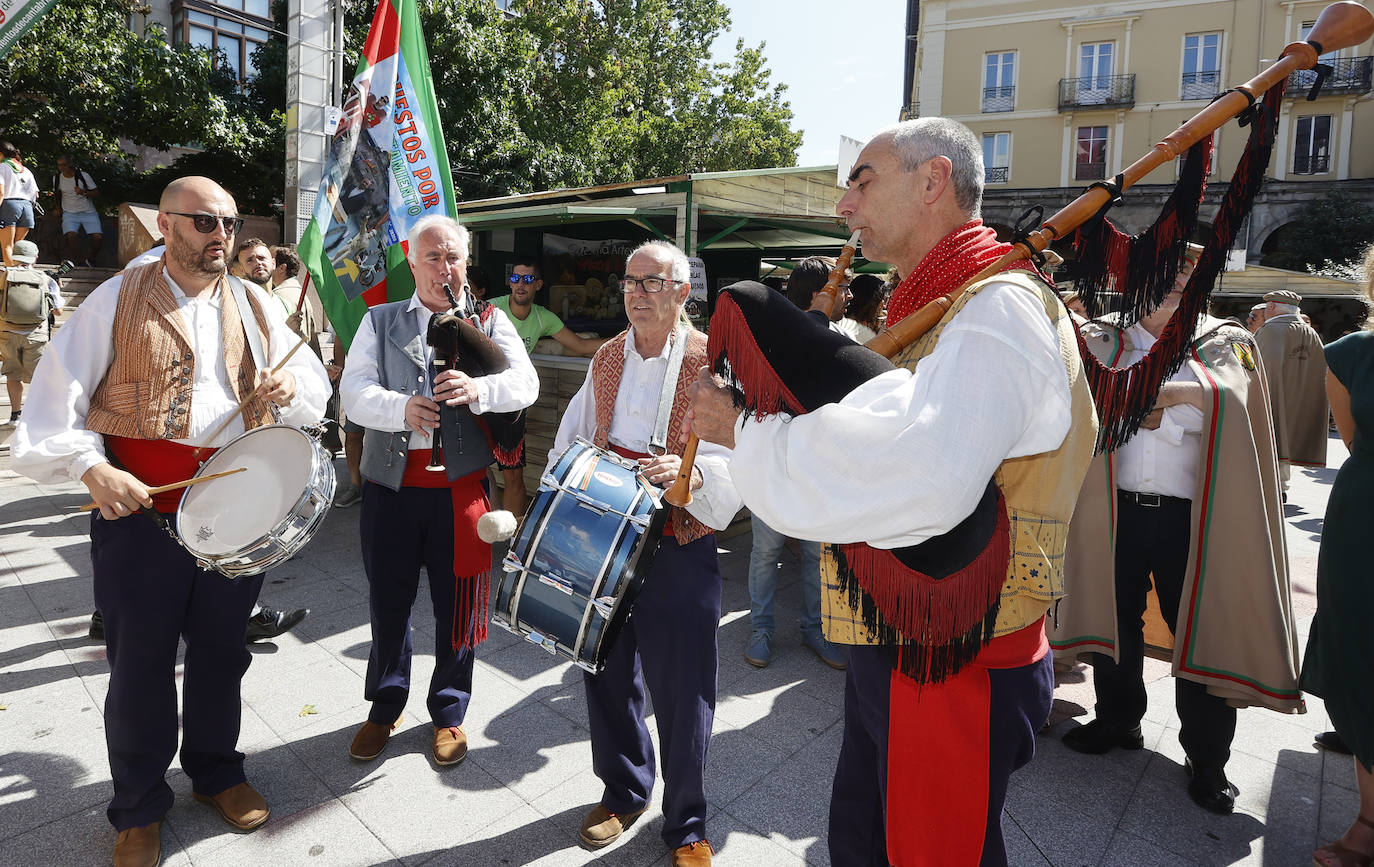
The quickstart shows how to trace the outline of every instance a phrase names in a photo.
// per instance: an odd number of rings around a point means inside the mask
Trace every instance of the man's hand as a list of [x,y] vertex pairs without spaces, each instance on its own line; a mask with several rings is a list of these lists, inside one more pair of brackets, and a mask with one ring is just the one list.
[[342,375],[343,367],[331,361],[324,365],[328,379],[332,383],[337,383]]
[[142,507],[151,507],[152,499],[146,488],[136,477],[105,462],[92,467],[83,474],[81,480],[87,487],[93,501],[97,504],[104,519],[113,521],[136,512]]
[[[670,486],[676,479],[681,469],[681,456],[669,453],[662,455],[638,459],[641,466],[641,472],[650,483],[663,488]],[[690,486],[690,490],[697,490],[703,485],[704,479],[699,468],[693,466]]]
[[294,398],[296,391],[295,377],[288,371],[284,370],[275,372],[267,370],[259,372],[259,380],[256,392],[259,397],[269,402],[282,407],[289,405]]
[[1145,416],[1140,425],[1142,429],[1157,430],[1161,425],[1164,408],[1160,407],[1154,409]]
[[414,395],[407,402],[405,410],[405,421],[406,427],[416,432],[427,435],[439,425],[439,405],[434,401],[421,395]]
[[691,390],[691,403],[685,428],[696,434],[700,439],[734,449],[735,427],[741,413],[734,405],[730,391],[703,366]]
[[1164,382],[1155,403],[1156,408],[1189,404],[1205,412],[1211,399],[1204,387],[1199,382]]
[[446,370],[435,379],[435,400],[443,402],[450,406],[456,406],[477,403],[478,395],[475,380],[467,374],[457,370]]

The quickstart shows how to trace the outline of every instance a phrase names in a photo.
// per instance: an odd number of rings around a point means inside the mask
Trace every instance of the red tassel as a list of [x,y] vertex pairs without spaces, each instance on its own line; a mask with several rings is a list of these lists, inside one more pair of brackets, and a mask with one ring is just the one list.
[[798,415],[805,412],[803,405],[782,381],[763,354],[755,339],[744,314],[729,294],[725,293],[718,298],[711,322],[707,351],[714,371],[727,379],[737,399],[742,396],[742,409],[760,418],[781,413]]
[[[451,632],[451,646],[454,651],[460,651],[466,648],[474,648],[488,638],[487,630],[489,599],[492,571],[489,569],[474,576],[457,578],[455,583],[454,604]],[[460,623],[460,611],[465,615],[465,621]]]

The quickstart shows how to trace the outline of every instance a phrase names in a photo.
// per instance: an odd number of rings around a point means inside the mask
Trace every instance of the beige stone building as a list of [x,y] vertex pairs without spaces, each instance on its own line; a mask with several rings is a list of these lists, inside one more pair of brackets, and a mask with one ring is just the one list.
[[[986,168],[985,220],[1006,226],[1029,204],[1044,204],[1048,213],[1074,198],[1088,183],[1114,175],[1226,89],[1246,81],[1271,64],[1288,42],[1301,41],[1326,3],[1265,0],[1160,0],[1151,3],[1077,2],[1073,0],[922,0],[909,41],[913,53],[910,100],[902,116],[941,115],[962,121],[983,139]],[[1374,101],[1370,101],[1374,47],[1369,42],[1324,57],[1335,69],[1316,101],[1305,100],[1315,74],[1303,71],[1292,76],[1282,105],[1276,146],[1264,188],[1235,246],[1253,263],[1282,242],[1283,230],[1304,203],[1337,190],[1374,203]],[[1112,216],[1121,227],[1137,232],[1152,220],[1176,178],[1176,162],[1150,173]],[[1231,122],[1216,133],[1217,153],[1202,218],[1210,217],[1246,143],[1247,132]]]

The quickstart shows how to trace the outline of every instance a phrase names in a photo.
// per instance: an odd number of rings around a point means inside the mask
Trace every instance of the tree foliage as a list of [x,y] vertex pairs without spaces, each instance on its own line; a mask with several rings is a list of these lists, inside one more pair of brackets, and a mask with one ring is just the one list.
[[1345,263],[1361,260],[1374,232],[1374,208],[1344,193],[1337,192],[1313,199],[1299,211],[1294,220],[1278,231],[1282,233],[1273,244],[1274,249],[1268,250],[1262,260],[1265,265],[1299,271],[1308,271],[1314,267],[1321,268],[1324,262]]

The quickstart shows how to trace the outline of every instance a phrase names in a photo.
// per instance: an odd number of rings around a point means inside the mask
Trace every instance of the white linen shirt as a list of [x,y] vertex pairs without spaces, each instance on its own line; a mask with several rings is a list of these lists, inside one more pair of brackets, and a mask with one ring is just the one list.
[[[661,352],[653,358],[643,358],[635,348],[634,329],[629,327],[625,343],[625,364],[617,395],[608,437],[610,442],[633,452],[648,453],[667,370],[670,345],[666,342]],[[702,473],[703,485],[692,492],[692,501],[686,508],[687,512],[707,526],[718,530],[727,528],[740,508],[741,500],[730,478],[731,451],[723,447],[703,441],[698,446],[695,465]],[[549,457],[551,467],[577,436],[593,441],[596,427],[595,395],[591,379],[592,367],[589,363],[586,378],[562,417]]]
[[[102,436],[84,428],[91,397],[113,361],[113,325],[123,273],[103,282],[74,311],[69,321],[59,329],[37,367],[13,442],[14,469],[40,482],[78,480],[92,467],[107,461]],[[163,276],[172,292],[195,354],[196,364],[187,437],[173,441],[186,445],[222,447],[245,430],[231,387],[221,341],[222,294],[219,288],[196,299],[187,296],[164,269]],[[321,420],[331,391],[324,369],[312,352],[298,351],[283,368],[294,375],[296,394],[289,406],[281,408],[280,421],[301,426]],[[274,366],[300,341],[286,326],[280,307],[259,288],[245,281],[246,290],[256,296],[268,323],[267,365]],[[231,414],[235,417],[211,443],[205,438]]]
[[[405,408],[412,394],[385,388],[380,383],[376,350],[377,337],[371,316],[364,316],[349,348],[340,382],[341,401],[348,418],[363,427],[379,431],[396,432],[406,430]],[[474,378],[477,400],[470,405],[472,413],[511,412],[528,407],[538,398],[538,377],[525,350],[523,342],[504,313],[496,308],[492,339],[505,355],[509,366],[501,373]],[[431,371],[432,349],[424,342],[432,313],[414,293],[405,311],[411,315],[426,359],[426,370]],[[430,434],[411,431],[408,443],[411,450],[430,446]],[[418,394],[433,398],[432,375],[417,378]],[[468,292],[464,288],[459,307]]]
[[797,417],[739,418],[730,473],[748,508],[779,533],[796,538],[837,543],[864,542],[883,550],[913,545],[949,531],[972,512],[998,466],[1006,459],[1049,452],[1059,447],[1070,428],[1072,396],[1055,329],[1038,298],[1015,284],[993,282],[973,297],[943,331],[933,353],[921,360],[914,374],[899,368],[869,380],[838,402]]
[[[1116,487],[1121,490],[1191,499],[1194,495],[1201,450],[1201,431],[1204,418],[1202,410],[1190,404],[1178,404],[1163,408],[1160,426],[1155,431],[1143,428],[1115,452],[1116,472]],[[1137,363],[1155,343],[1155,338],[1137,322],[1126,331],[1133,349],[1123,353],[1118,367]],[[1186,362],[1171,378],[1170,382],[1199,382]]]

